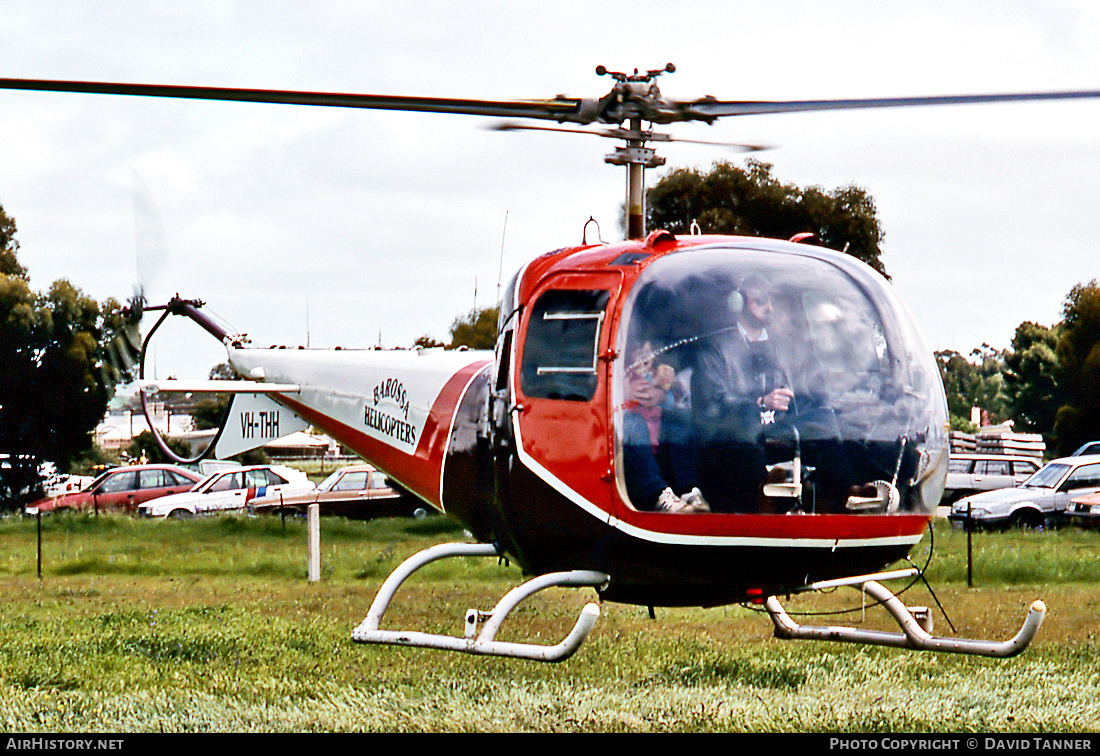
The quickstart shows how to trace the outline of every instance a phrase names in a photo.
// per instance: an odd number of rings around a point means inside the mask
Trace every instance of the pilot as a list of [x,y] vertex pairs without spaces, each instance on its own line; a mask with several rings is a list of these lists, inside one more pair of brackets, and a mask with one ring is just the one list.
[[767,476],[763,437],[766,429],[794,408],[796,400],[788,369],[781,358],[777,335],[769,331],[773,318],[775,290],[765,278],[750,274],[728,298],[729,310],[735,314],[735,325],[720,329],[699,341],[692,381],[694,419],[700,444],[699,470],[703,491],[714,512],[758,512],[760,492]]
[[676,405],[675,397],[684,393],[674,369],[668,364],[656,365],[656,356],[651,344],[647,342],[632,353],[632,360],[625,374],[623,417],[623,453],[627,492],[633,505],[642,510],[678,513],[701,513],[711,511],[698,488],[690,418],[686,410]]

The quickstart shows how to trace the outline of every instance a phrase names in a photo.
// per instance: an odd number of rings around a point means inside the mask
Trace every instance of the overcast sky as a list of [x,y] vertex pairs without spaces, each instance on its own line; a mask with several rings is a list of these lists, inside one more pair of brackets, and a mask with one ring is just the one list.
[[[616,143],[571,135],[493,132],[485,118],[41,93],[0,92],[0,203],[17,222],[22,259],[37,289],[62,276],[97,298],[126,298],[139,278],[154,302],[176,293],[197,298],[259,345],[406,346],[423,333],[443,338],[456,315],[495,302],[502,257],[504,279],[533,255],[580,241],[585,220],[596,217],[605,240],[618,239],[624,176],[602,160]],[[678,71],[661,79],[662,93],[675,98],[784,99],[950,94],[1100,88],[1100,4],[1089,2],[740,2],[317,2],[191,0],[187,3],[0,0],[0,77],[77,79],[499,99],[603,95],[612,82],[593,73],[597,63],[617,71],[675,63]],[[1071,286],[1100,276],[1095,238],[1100,169],[1100,101],[749,117],[671,127],[677,137],[775,144],[763,155],[781,181],[830,188],[855,183],[875,197],[886,234],[883,261],[933,348],[1006,347],[1020,321],[1054,323]],[[154,359],[159,376],[202,377],[224,356],[208,336],[184,327],[159,332]],[[741,158],[715,146],[662,145],[669,169]]]

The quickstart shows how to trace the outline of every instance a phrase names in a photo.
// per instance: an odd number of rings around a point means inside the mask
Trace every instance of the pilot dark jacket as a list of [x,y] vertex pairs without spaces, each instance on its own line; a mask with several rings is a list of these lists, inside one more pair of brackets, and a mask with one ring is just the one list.
[[697,347],[692,378],[692,403],[698,450],[698,468],[702,492],[715,512],[758,512],[760,492],[767,474],[765,454],[762,439],[765,428],[785,413],[768,411],[760,405],[761,399],[776,388],[792,387],[789,371],[777,353],[774,339],[749,342],[739,327],[732,327],[700,341]]
[[[792,371],[792,362],[779,339],[750,342],[736,326],[699,342],[692,379],[693,418],[698,446],[698,468],[703,494],[715,512],[758,512],[760,493],[767,474],[764,439],[799,439],[804,463],[818,466],[819,496],[841,508],[847,487],[855,482],[851,463],[841,443],[835,412],[823,405],[822,387],[811,382],[810,376],[821,375],[803,362],[800,368]],[[788,411],[769,411],[760,405],[761,399],[776,388],[790,388],[794,394]],[[796,385],[799,375],[805,379]]]
[[774,339],[749,342],[740,329],[735,327],[701,341],[697,350],[692,380],[692,400],[696,425],[702,442],[721,440],[757,442],[765,423],[775,416],[759,406],[759,401],[773,390],[784,387],[792,388],[790,371],[777,353]]

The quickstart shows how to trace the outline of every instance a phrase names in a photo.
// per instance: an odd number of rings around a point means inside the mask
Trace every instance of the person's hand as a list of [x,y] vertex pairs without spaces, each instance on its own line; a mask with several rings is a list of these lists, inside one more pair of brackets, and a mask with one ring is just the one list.
[[782,388],[777,388],[761,398],[760,402],[760,406],[766,410],[781,411],[787,411],[794,396],[793,390],[784,387]]
[[655,407],[661,402],[666,392],[656,386],[644,375],[629,375],[626,384],[625,399],[629,402],[634,402],[643,407]]

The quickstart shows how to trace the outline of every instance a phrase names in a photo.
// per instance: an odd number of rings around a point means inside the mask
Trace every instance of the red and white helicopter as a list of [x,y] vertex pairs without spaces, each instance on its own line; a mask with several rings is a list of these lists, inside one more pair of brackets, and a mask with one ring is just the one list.
[[[438,545],[412,557],[386,580],[352,639],[557,662],[576,652],[599,616],[599,606],[588,603],[570,634],[556,646],[497,641],[497,630],[517,603],[548,586],[589,586],[604,600],[647,606],[710,606],[749,601],[765,605],[781,638],[811,638],[1001,657],[1016,655],[1033,640],[1046,610],[1035,601],[1018,635],[1004,642],[932,636],[882,581],[918,575],[916,566],[889,570],[921,540],[943,491],[948,455],[947,408],[937,366],[905,308],[883,277],[848,255],[796,241],[674,234],[643,229],[644,171],[663,162],[647,143],[673,140],[649,126],[748,114],[1098,97],[1100,91],[850,100],[763,102],[667,99],[656,84],[669,67],[640,73],[613,73],[614,85],[602,98],[494,101],[38,80],[0,79],[0,88],[467,114],[601,127],[597,130],[509,123],[502,126],[593,134],[625,141],[606,161],[627,168],[628,241],[561,248],[528,262],[503,289],[495,351],[255,349],[201,311],[201,303],[176,297],[166,305],[142,344],[136,330],[143,303],[135,301],[130,343],[140,352],[169,313],[192,318],[221,342],[242,381],[147,381],[139,359],[142,396],[161,391],[212,391],[236,394],[210,453],[225,457],[312,423],[465,527],[478,542]],[[381,628],[383,615],[402,582],[426,563],[452,556],[507,557],[533,578],[505,595],[491,612],[467,611],[464,638]],[[887,608],[902,632],[799,625],[785,612],[777,597],[838,586],[860,588]]]

